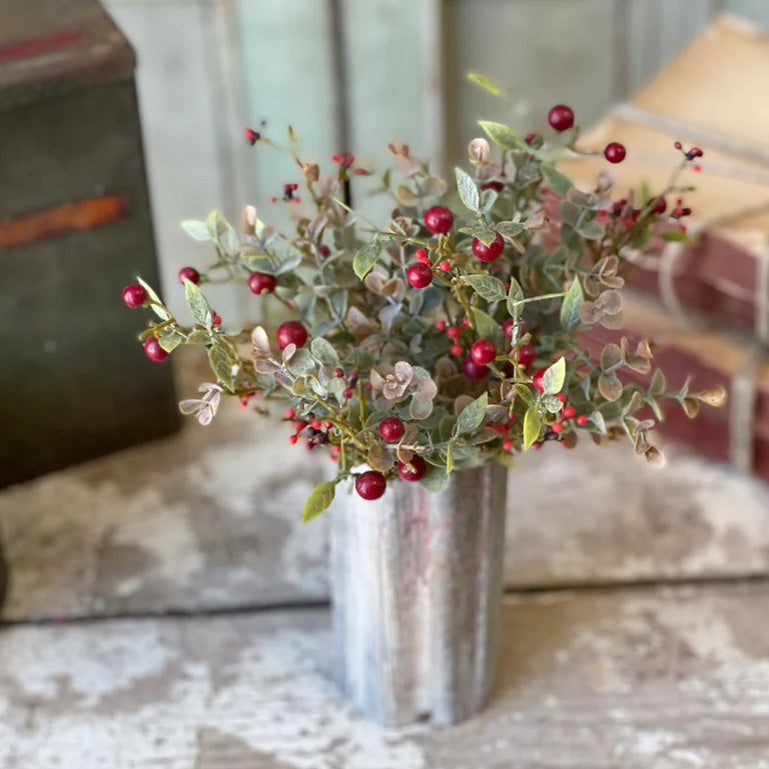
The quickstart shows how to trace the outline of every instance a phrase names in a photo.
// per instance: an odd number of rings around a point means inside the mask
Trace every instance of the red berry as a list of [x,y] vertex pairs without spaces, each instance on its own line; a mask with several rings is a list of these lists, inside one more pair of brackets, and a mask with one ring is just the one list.
[[508,451],[512,451],[514,447],[514,444],[512,440],[508,439],[503,442],[502,446],[503,450]]
[[533,387],[541,393],[544,392],[543,376],[546,370],[545,368],[541,368],[534,372],[532,379],[532,383]]
[[157,338],[153,335],[146,339],[143,344],[146,355],[153,361],[161,361],[168,357],[168,353],[161,347]]
[[666,199],[663,197],[656,197],[652,202],[652,212],[658,214],[663,214],[666,210],[667,206]]
[[451,211],[443,206],[437,205],[429,208],[424,212],[424,221],[425,225],[430,232],[437,234],[445,234],[451,229],[454,217]]
[[579,415],[580,416],[577,416],[575,422],[576,420],[577,425],[583,426],[587,424],[587,416],[583,415]]
[[292,419],[292,420],[296,417],[296,413],[295,409],[291,407],[287,407],[284,412],[284,418],[287,419]]
[[336,367],[333,372],[334,376],[340,378],[344,376],[344,370],[340,367]]
[[222,319],[220,315],[214,311],[212,314],[212,325],[216,326],[220,326],[222,322]]
[[425,249],[420,248],[416,250],[415,255],[417,260],[426,264],[431,264],[430,260]]
[[607,161],[617,164],[623,161],[626,156],[626,148],[620,142],[611,142],[604,148],[604,155]]
[[701,148],[695,146],[691,148],[690,153],[694,157],[702,157],[704,154]]
[[535,132],[528,132],[525,136],[525,143],[527,144],[531,144],[534,140],[538,138],[539,134]]
[[296,431],[300,431],[304,429],[306,425],[305,421],[297,420],[293,422],[293,426]]
[[349,399],[353,397],[355,391],[351,388],[346,388],[343,392],[343,396],[345,399]]
[[300,321],[286,321],[277,328],[276,338],[279,349],[283,349],[290,344],[294,344],[299,348],[306,342],[308,335],[307,330]]
[[455,339],[458,338],[460,331],[458,327],[454,326],[449,326],[447,330],[447,332],[448,336]]
[[682,149],[682,143],[679,141],[675,141],[674,144],[675,149],[680,150]]
[[409,464],[413,467],[413,471],[409,469],[408,465],[400,461],[397,464],[397,472],[402,479],[408,481],[417,481],[425,475],[427,468],[425,460],[418,455],[414,455]]
[[444,260],[440,262],[439,267],[442,271],[448,271],[451,269],[451,265],[449,261],[448,260]]
[[573,406],[569,405],[562,408],[562,417],[565,419],[569,419],[574,417],[576,413],[576,409]]
[[387,442],[395,442],[401,439],[405,432],[405,426],[401,419],[394,417],[390,417],[383,420],[379,426],[379,433]]
[[407,270],[407,278],[409,283],[416,288],[425,288],[432,282],[433,276],[431,268],[426,264],[422,262],[415,262],[410,265]]
[[524,367],[529,365],[536,359],[537,355],[534,345],[530,343],[526,343],[519,346],[515,353],[515,360]]
[[564,131],[572,127],[574,123],[574,112],[568,105],[559,104],[551,108],[548,115],[548,121],[552,128],[559,132]]
[[319,254],[324,257],[326,257],[330,255],[331,252],[330,247],[324,244],[321,244],[318,248]]
[[492,340],[488,339],[481,339],[473,343],[470,354],[474,362],[482,365],[491,363],[495,358],[497,354],[496,346]]
[[245,128],[245,136],[250,146],[253,146],[260,138],[260,133],[250,128]]
[[188,280],[196,284],[199,282],[200,276],[199,272],[194,267],[188,266],[184,267],[179,271],[178,276],[180,283],[184,284],[185,280]]
[[259,295],[264,292],[270,293],[276,288],[276,278],[271,275],[259,272],[254,272],[249,275],[248,282],[248,286],[252,293]]
[[561,392],[556,394],[556,398],[563,404],[565,404],[567,399],[566,395]]
[[320,430],[322,426],[322,421],[319,419],[313,419],[310,424],[311,428],[315,430]]
[[369,501],[378,499],[385,493],[386,487],[386,478],[378,471],[371,470],[365,472],[358,476],[355,482],[355,487],[358,494],[364,499]]
[[462,368],[465,375],[468,379],[475,380],[480,380],[486,377],[489,372],[488,366],[475,362],[471,356],[467,356],[463,361]]
[[293,435],[289,436],[289,443],[293,445],[295,445],[298,441],[298,436],[296,435]]
[[472,245],[472,250],[475,256],[483,261],[488,262],[493,261],[499,257],[503,250],[505,245],[504,240],[498,232],[493,242],[487,246],[477,238],[473,238]]
[[490,189],[499,192],[504,189],[504,184],[497,180],[493,180],[483,184],[481,187],[482,190]]
[[435,321],[435,325],[436,329],[441,330],[445,330],[447,325],[445,320],[440,319]]
[[552,423],[551,428],[554,433],[558,434],[562,432],[564,426],[561,422],[555,421],[557,422]]
[[509,318],[503,322],[502,329],[505,336],[508,340],[512,340],[515,327],[517,323],[519,329],[519,338],[525,335],[527,331],[527,327],[525,321],[517,321],[513,318]]
[[462,355],[464,351],[464,348],[459,344],[454,343],[451,347],[450,350],[453,355],[458,356]]
[[126,305],[131,308],[142,306],[147,298],[147,293],[144,287],[139,284],[132,284],[125,287],[123,291],[123,300]]

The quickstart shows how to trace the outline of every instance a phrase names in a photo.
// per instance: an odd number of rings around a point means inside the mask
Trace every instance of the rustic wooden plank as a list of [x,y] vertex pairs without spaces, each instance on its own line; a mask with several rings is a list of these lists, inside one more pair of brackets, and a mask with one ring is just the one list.
[[326,611],[310,610],[182,619],[123,620],[67,626],[17,627],[0,630],[0,763],[9,769],[51,769],[58,767],[133,769],[284,769],[306,767],[317,769],[401,769],[489,767],[560,767],[564,769],[682,769],[769,768],[769,725],[767,721],[769,630],[754,619],[769,612],[769,590],[767,584],[553,593],[508,598],[503,609],[503,643],[498,687],[486,712],[454,729],[413,728],[387,731],[366,723],[339,700],[330,677],[331,642]]
[[[224,130],[229,112],[222,108],[224,87],[221,78],[215,8],[205,0],[109,0],[105,6],[137,50],[137,79],[153,212],[165,298],[174,312],[185,318],[184,297],[177,279],[178,270],[189,263],[204,267],[213,261],[209,248],[191,240],[179,227],[182,219],[203,218],[211,211],[236,208],[227,190],[239,185],[232,166],[223,163],[222,143],[230,140]],[[214,307],[227,308],[227,315],[236,321],[242,319],[241,305],[243,292],[229,286],[212,286],[206,289]],[[131,278],[131,266],[126,264],[126,279]],[[237,210],[225,210],[232,217]]]

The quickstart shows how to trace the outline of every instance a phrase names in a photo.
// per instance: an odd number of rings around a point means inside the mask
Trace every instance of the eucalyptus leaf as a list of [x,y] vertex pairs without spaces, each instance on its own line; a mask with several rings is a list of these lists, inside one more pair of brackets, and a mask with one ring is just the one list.
[[458,193],[463,204],[471,211],[478,213],[480,209],[480,195],[478,187],[476,183],[469,174],[459,167],[455,167],[455,171]]
[[494,302],[504,300],[507,295],[502,281],[490,275],[477,274],[461,276],[461,281],[466,284],[471,286],[479,295],[489,302]]
[[571,180],[552,165],[545,163],[541,165],[542,174],[553,191],[560,195],[566,195],[573,186]]
[[382,251],[382,245],[379,239],[375,239],[362,247],[355,255],[353,262],[353,269],[357,277],[362,280],[371,269],[379,258]]
[[203,242],[211,241],[215,240],[206,222],[197,220],[185,220],[181,222],[181,227],[185,233],[195,240]]
[[580,324],[579,309],[584,300],[584,295],[578,276],[575,276],[570,287],[562,301],[560,312],[560,320],[563,327],[567,330],[575,329]]
[[312,354],[323,367],[339,367],[339,362],[338,355],[334,347],[325,339],[321,337],[317,337],[312,340],[310,347]]

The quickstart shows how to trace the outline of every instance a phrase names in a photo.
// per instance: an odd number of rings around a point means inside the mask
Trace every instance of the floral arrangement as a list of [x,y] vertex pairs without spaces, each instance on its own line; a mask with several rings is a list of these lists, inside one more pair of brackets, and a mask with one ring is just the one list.
[[[340,480],[352,478],[358,494],[368,501],[380,497],[390,482],[419,482],[432,491],[444,488],[451,472],[493,461],[511,465],[515,453],[557,443],[571,449],[583,435],[601,443],[626,435],[645,459],[659,463],[663,457],[648,437],[665,399],[676,399],[691,417],[702,402],[717,406],[725,399],[722,390],[668,392],[663,371],[654,371],[647,388],[622,380],[623,369],[651,374],[652,346],[644,341],[632,350],[627,339],[604,346],[599,360],[591,360],[580,343],[580,332],[593,325],[621,328],[621,292],[628,253],[687,238],[681,219],[691,212],[680,201],[669,210],[669,197],[688,191],[678,183],[679,172],[703,153],[676,145],[683,157],[667,188],[655,194],[645,189],[623,200],[612,200],[610,175],[604,173],[591,193],[578,190],[555,166],[559,158],[586,151],[577,148],[578,130],[570,107],[558,104],[549,113],[552,141],[536,134],[521,135],[505,124],[479,121],[486,136],[469,143],[469,170],[455,168],[455,193],[401,142],[388,145],[395,165],[376,181],[375,193],[392,197],[392,215],[379,226],[351,208],[351,190],[372,181],[351,155],[333,155],[334,173],[323,178],[318,164],[299,158],[293,129],[286,148],[248,128],[247,141],[289,152],[301,173],[306,213],[295,182],[285,183],[281,201],[296,208],[296,231],[284,234],[260,220],[254,207],[246,207],[239,232],[217,212],[204,221],[186,221],[182,226],[193,239],[209,242],[216,257],[204,273],[188,266],[179,273],[194,324],[188,327],[176,319],[150,286],[140,280],[123,291],[128,307],[147,306],[157,317],[139,337],[149,358],[158,362],[181,344],[205,348],[216,382],[200,385],[201,398],[182,401],[180,409],[208,425],[223,395],[235,396],[261,412],[279,414],[273,404],[281,404],[290,442],[328,451],[339,466],[336,478],[315,487],[302,514],[308,520],[328,507]],[[205,283],[222,279],[237,281],[265,300],[282,303],[289,318],[272,333],[258,325],[231,331],[204,296]],[[622,162],[627,150],[614,141],[602,150],[608,163]]]

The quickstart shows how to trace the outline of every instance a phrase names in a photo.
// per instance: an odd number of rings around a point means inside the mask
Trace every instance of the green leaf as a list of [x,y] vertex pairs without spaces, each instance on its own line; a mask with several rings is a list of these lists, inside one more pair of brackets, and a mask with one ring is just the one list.
[[462,410],[458,416],[456,426],[456,434],[459,435],[472,433],[480,427],[484,420],[488,403],[488,395],[485,391],[482,395],[470,403]]
[[661,369],[656,369],[651,379],[649,387],[649,394],[654,397],[658,397],[664,393],[666,388],[666,379],[664,373]]
[[495,224],[496,231],[506,237],[514,238],[521,234],[525,229],[524,225],[520,222],[508,221],[502,221]]
[[554,395],[561,392],[565,381],[566,367],[565,357],[561,357],[544,372],[542,379],[543,393],[546,395]]
[[287,369],[294,375],[301,375],[313,370],[316,366],[316,361],[309,351],[303,348],[298,348],[286,365]]
[[689,243],[694,241],[687,233],[677,229],[671,229],[661,233],[661,237],[665,240],[671,242]]
[[233,362],[226,350],[218,344],[214,344],[208,351],[209,362],[212,370],[216,375],[218,379],[228,390],[232,391],[233,387],[233,375],[232,370]]
[[455,171],[458,193],[464,205],[471,211],[478,213],[480,208],[480,195],[478,187],[476,183],[468,173],[456,166]]
[[211,335],[207,331],[200,329],[195,329],[187,336],[186,343],[189,344],[201,344],[208,345],[211,341]]
[[181,222],[181,226],[185,233],[195,240],[203,242],[210,241],[214,241],[214,237],[212,235],[206,222],[197,220],[185,220]]
[[527,410],[524,417],[524,449],[527,450],[539,437],[543,421],[536,405],[531,405]]
[[500,325],[486,313],[476,308],[473,308],[473,313],[476,328],[479,338],[491,339],[496,344],[498,349],[504,348],[505,339]]
[[179,329],[169,326],[160,331],[157,335],[157,338],[160,345],[166,352],[171,352],[180,344],[186,340],[185,336]]
[[325,339],[321,337],[317,337],[312,340],[310,347],[312,354],[323,367],[335,367],[339,366],[339,359],[335,348]]
[[335,496],[336,481],[328,481],[320,484],[313,489],[306,501],[302,513],[302,521],[305,522],[309,521],[325,511],[331,504]]
[[186,300],[194,320],[198,323],[205,326],[210,329],[212,321],[212,312],[210,306],[197,285],[189,280],[184,279]]
[[523,306],[524,292],[519,282],[514,277],[510,276],[510,286],[507,299],[507,309],[511,317],[516,318],[520,316]]
[[584,300],[584,294],[578,276],[575,276],[569,289],[563,299],[560,311],[560,320],[564,329],[569,330],[573,330],[580,324],[579,309]]
[[526,147],[523,137],[509,126],[497,122],[480,120],[479,124],[493,142],[504,149],[513,150],[519,150]]
[[356,254],[353,261],[353,269],[357,277],[362,280],[371,269],[378,259],[382,251],[382,246],[377,237],[376,239],[362,247]]
[[486,245],[490,245],[494,241],[497,236],[497,231],[485,222],[480,220],[471,225],[459,229],[460,232],[471,235],[481,241]]
[[570,179],[550,164],[543,163],[541,166],[542,173],[551,188],[559,195],[565,195],[573,185]]
[[448,474],[444,472],[440,468],[432,467],[420,480],[421,485],[427,490],[432,493],[438,493],[445,490],[448,486],[449,478]]
[[489,302],[494,302],[504,300],[506,296],[504,285],[499,279],[489,275],[475,274],[473,275],[465,275],[460,278],[461,282],[471,286],[479,295]]
[[576,229],[578,233],[588,240],[601,240],[605,234],[605,228],[596,221],[582,222]]
[[488,76],[486,74],[478,72],[469,72],[467,75],[467,79],[494,95],[498,96],[502,91],[501,87]]
[[138,283],[144,287],[147,292],[148,296],[152,302],[151,308],[161,320],[168,320],[170,317],[169,313],[165,310],[160,299],[152,287],[141,278],[137,276]]
[[447,447],[446,462],[446,475],[450,474],[454,468],[454,444],[453,440],[449,440]]

